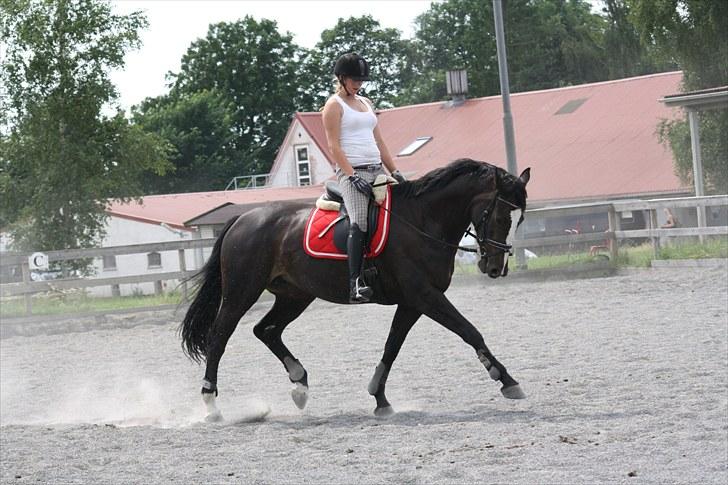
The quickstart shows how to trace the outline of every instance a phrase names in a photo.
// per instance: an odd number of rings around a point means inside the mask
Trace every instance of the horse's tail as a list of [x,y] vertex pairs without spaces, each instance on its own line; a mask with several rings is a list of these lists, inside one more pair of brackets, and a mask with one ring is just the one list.
[[224,237],[238,217],[234,217],[228,221],[214,245],[213,250],[208,260],[201,270],[188,280],[195,282],[194,297],[178,330],[182,340],[183,352],[192,360],[199,363],[206,355],[209,330],[214,321],[219,309],[222,296],[221,248]]

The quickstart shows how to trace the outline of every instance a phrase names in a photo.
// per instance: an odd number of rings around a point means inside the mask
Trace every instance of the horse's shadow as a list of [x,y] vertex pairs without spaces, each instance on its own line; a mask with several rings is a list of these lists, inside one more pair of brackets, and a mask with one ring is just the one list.
[[500,423],[506,423],[529,422],[540,417],[535,412],[528,410],[519,410],[507,411],[487,409],[473,411],[449,412],[430,412],[418,410],[411,410],[400,412],[385,418],[376,417],[369,413],[353,412],[333,414],[326,416],[318,416],[306,415],[294,417],[270,416],[264,420],[269,425],[295,430],[307,429],[322,426],[330,428],[341,428],[387,426],[398,426],[411,427],[463,423],[496,421]]

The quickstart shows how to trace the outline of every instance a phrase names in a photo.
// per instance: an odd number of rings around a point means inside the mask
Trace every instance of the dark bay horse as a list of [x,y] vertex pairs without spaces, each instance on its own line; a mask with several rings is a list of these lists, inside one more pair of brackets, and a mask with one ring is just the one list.
[[[451,281],[458,244],[467,228],[473,223],[481,257],[478,267],[492,278],[507,275],[507,253],[510,249],[506,239],[512,227],[511,212],[520,208],[522,220],[526,207],[526,185],[531,175],[528,168],[518,177],[490,164],[463,158],[413,181],[392,186],[391,231],[387,248],[371,262],[378,270],[372,303],[397,306],[382,358],[367,389],[376,399],[375,415],[387,415],[394,412],[385,396],[385,386],[390,369],[408,333],[420,316],[424,314],[458,335],[472,347],[492,378],[502,383],[501,393],[507,398],[518,399],[526,397],[517,382],[487,348],[481,334],[450,302],[444,294]],[[349,304],[348,269],[346,261],[315,259],[305,253],[302,246],[304,228],[312,206],[304,203],[281,202],[254,209],[228,222],[215,244],[210,259],[195,278],[199,287],[180,327],[184,351],[195,361],[207,360],[202,395],[208,411],[208,420],[220,419],[221,415],[216,406],[218,366],[228,341],[242,317],[266,289],[275,296],[275,304],[254,328],[254,333],[282,362],[294,387],[292,395],[297,407],[304,408],[308,394],[307,371],[283,344],[281,336],[285,328],[317,298],[340,304]]]

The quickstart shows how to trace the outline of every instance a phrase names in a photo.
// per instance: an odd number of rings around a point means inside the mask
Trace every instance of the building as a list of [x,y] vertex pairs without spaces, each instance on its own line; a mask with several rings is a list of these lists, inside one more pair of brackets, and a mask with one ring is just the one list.
[[[679,71],[547,90],[511,94],[519,168],[532,167],[528,206],[535,207],[619,199],[668,197],[692,194],[692,189],[684,185],[674,173],[672,155],[658,140],[656,132],[660,120],[682,115],[679,110],[665,106],[660,99],[678,91],[682,77]],[[136,202],[110,204],[108,211],[110,217],[104,246],[112,246],[185,239],[213,237],[229,218],[253,207],[279,200],[313,200],[323,191],[322,184],[334,176],[334,161],[328,149],[320,113],[295,113],[272,167],[268,187],[258,189],[148,196]],[[409,178],[416,178],[455,159],[467,157],[506,167],[501,96],[422,104],[377,111],[381,131],[398,167]],[[158,254],[139,254],[106,259],[96,263],[98,277],[118,275],[174,271],[180,268],[176,251]],[[605,215],[550,221],[527,219],[526,236],[562,234],[564,230],[603,231],[607,224]],[[207,254],[199,250],[188,251],[186,264],[189,269],[200,268]],[[121,294],[154,292],[154,283],[121,289]],[[644,225],[642,214],[634,214],[632,221],[623,221],[623,227]]]
[[[682,183],[675,173],[671,151],[659,142],[656,129],[661,120],[679,116],[680,112],[664,105],[660,100],[667,94],[678,91],[682,78],[681,72],[671,72],[554,89],[512,94],[511,99],[519,168],[532,167],[529,187],[529,207],[538,207],[621,199],[670,197],[691,195],[692,189]],[[457,158],[468,157],[506,167],[501,96],[422,104],[378,111],[379,126],[398,167],[408,178],[416,178]],[[296,113],[272,168],[270,180],[275,187],[320,183],[334,176],[334,161],[328,149],[320,113]],[[523,232],[527,235],[539,236],[563,234],[566,230],[579,232],[604,231],[607,226],[607,213],[548,220],[529,218]],[[645,227],[644,213],[634,213],[621,222],[623,227]],[[685,222],[695,217],[687,212],[678,216]]]
[[[680,115],[679,111],[666,107],[659,99],[678,90],[682,77],[679,71],[547,90],[511,94],[519,168],[532,167],[532,180],[529,186],[529,202],[535,206],[625,198],[685,195],[691,192],[674,173],[672,156],[668,148],[660,144],[656,132],[659,121]],[[500,95],[454,102],[440,102],[394,108],[378,112],[381,132],[401,171],[411,178],[416,178],[455,159],[466,157],[506,166]],[[334,175],[334,161],[328,150],[320,113],[296,113],[272,168],[270,182],[274,186],[319,184]]]
[[[321,187],[286,187],[254,190],[223,191],[146,196],[137,201],[125,203],[114,202],[109,205],[108,212],[107,234],[102,243],[103,247],[217,237],[217,231],[229,218],[251,208],[274,201],[289,200],[315,200],[321,193]],[[179,271],[179,259],[177,251],[165,251],[159,253],[135,254],[104,258],[94,262],[97,277],[105,278],[155,272]],[[133,285],[123,285],[118,291],[121,295],[138,294],[148,294],[161,290],[153,283],[142,283]],[[211,249],[187,251],[185,262],[188,269],[200,269]],[[212,212],[226,218],[220,222],[204,225],[187,223]],[[108,286],[91,289],[92,294],[107,296],[113,292]],[[237,209],[227,216],[217,210],[232,207]],[[178,283],[170,280],[167,285],[173,287]]]

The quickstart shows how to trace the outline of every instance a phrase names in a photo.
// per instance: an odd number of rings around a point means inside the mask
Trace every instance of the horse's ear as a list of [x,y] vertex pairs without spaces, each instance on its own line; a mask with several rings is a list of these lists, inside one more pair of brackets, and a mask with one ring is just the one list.
[[530,179],[530,167],[524,170],[519,177],[519,180],[525,185],[527,184]]

